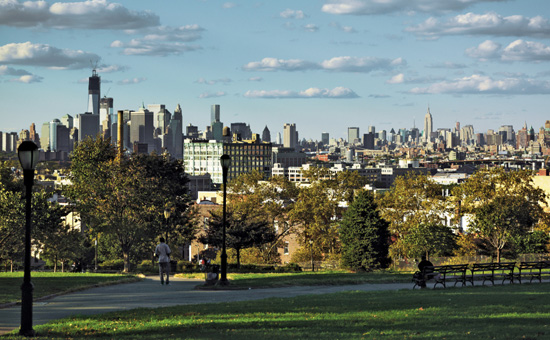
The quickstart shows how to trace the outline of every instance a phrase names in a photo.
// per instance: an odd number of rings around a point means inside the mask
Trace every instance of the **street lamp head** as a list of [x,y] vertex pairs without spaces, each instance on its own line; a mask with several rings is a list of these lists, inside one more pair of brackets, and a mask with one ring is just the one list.
[[164,215],[166,219],[169,219],[171,214],[171,211],[169,210],[164,210]]
[[223,169],[227,170],[231,165],[231,157],[228,155],[227,154],[223,154],[220,158],[221,165]]
[[23,170],[34,170],[37,163],[39,159],[39,151],[37,146],[34,142],[30,141],[23,141],[18,148],[18,154],[19,160]]

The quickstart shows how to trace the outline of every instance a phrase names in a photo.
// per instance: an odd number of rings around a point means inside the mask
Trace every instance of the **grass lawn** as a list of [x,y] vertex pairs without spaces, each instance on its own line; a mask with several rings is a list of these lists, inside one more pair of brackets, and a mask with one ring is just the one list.
[[[110,274],[82,273],[75,273],[31,272],[31,281],[34,285],[33,298],[35,299],[53,294],[70,292],[93,286],[123,282],[132,282],[140,279],[132,275]],[[0,303],[17,302],[21,300],[21,291],[20,287],[23,282],[23,272],[5,272],[0,274]]]
[[460,339],[550,339],[550,284],[539,284],[507,285],[503,286],[373,292],[349,292],[326,295],[313,295],[286,299],[274,298],[259,301],[193,305],[153,309],[138,309],[126,312],[117,312],[93,316],[74,317],[35,327],[40,339],[60,338],[85,339],[247,339]]
[[[378,271],[366,273],[353,273],[346,271],[320,271],[318,272],[276,273],[228,273],[227,277],[231,284],[231,288],[266,288],[292,286],[331,285],[341,285],[371,283],[384,283],[411,282],[412,277],[412,273],[406,272],[382,271]],[[193,274],[178,274],[179,277],[204,279],[204,273]]]

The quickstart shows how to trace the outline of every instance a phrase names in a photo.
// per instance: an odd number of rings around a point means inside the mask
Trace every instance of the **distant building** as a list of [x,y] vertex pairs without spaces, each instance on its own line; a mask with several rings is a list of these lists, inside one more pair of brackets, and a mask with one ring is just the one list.
[[288,124],[284,124],[283,139],[283,146],[286,148],[295,148],[297,145],[297,136],[296,125],[294,124],[290,124],[286,123]]
[[271,142],[271,135],[270,131],[266,125],[262,133],[262,141],[265,142]]
[[192,176],[196,176],[210,174],[213,183],[218,184],[222,184],[222,171],[220,161],[220,157],[224,154],[229,154],[232,158],[232,164],[228,174],[228,180],[232,179],[243,173],[248,173],[254,170],[260,171],[266,178],[270,176],[272,164],[272,143],[266,143],[247,141],[235,141],[227,143],[219,142],[212,140],[197,140],[185,139],[183,145],[183,157],[186,173]]
[[348,143],[354,145],[352,144],[360,143],[359,131],[359,127],[348,127]]
[[424,119],[424,131],[423,136],[424,142],[430,142],[431,140],[431,134],[433,131],[433,122],[429,107],[428,108],[428,109]]

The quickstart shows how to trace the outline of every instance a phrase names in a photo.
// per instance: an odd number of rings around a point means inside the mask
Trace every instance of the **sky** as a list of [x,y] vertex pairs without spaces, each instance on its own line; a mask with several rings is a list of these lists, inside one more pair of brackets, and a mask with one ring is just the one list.
[[434,129],[473,125],[476,133],[510,124],[518,131],[525,124],[538,130],[550,117],[550,0],[286,0],[268,1],[164,0],[160,1],[128,0],[114,2],[99,0],[65,2],[0,0],[0,131],[18,131],[70,114],[74,116],[87,110],[87,82],[94,66],[101,77],[101,95],[114,98],[114,110],[138,110],[142,104],[164,104],[172,113],[178,103],[182,107],[185,125],[194,124],[202,130],[210,123],[210,105],[221,104],[221,121],[227,126],[235,122],[249,123],[254,133],[261,133],[267,125],[274,139],[285,123],[295,123],[301,138],[320,140],[322,132],[328,132],[331,138],[347,138],[347,127],[359,127],[362,135],[372,125],[376,131],[417,127],[422,131],[424,117],[429,107]]

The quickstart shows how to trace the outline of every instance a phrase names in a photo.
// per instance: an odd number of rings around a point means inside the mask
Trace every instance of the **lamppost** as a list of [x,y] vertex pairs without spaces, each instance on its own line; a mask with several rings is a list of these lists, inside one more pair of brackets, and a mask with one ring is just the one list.
[[30,336],[34,336],[35,332],[32,327],[33,287],[31,280],[30,268],[31,250],[31,198],[35,167],[38,162],[39,154],[37,145],[31,141],[23,141],[18,148],[18,158],[23,169],[24,183],[26,190],[26,207],[25,211],[26,215],[25,238],[24,273],[23,283],[21,286],[22,293],[21,316],[21,327],[19,331],[19,335]]
[[222,220],[223,228],[222,246],[221,263],[221,277],[219,283],[221,285],[228,285],[229,283],[227,279],[227,264],[226,241],[226,196],[227,176],[228,170],[231,165],[231,158],[228,154],[223,154],[220,158],[222,168],[223,184],[223,222]]
[[314,268],[313,251],[313,240],[311,239],[309,240],[310,248],[311,260],[312,272],[314,272]]
[[169,227],[168,223],[168,219],[169,219],[171,215],[171,211],[167,208],[165,208],[164,212],[165,222],[166,220],[166,225],[167,229],[165,237],[166,239],[166,243],[168,243],[168,235],[169,231],[168,227]]

